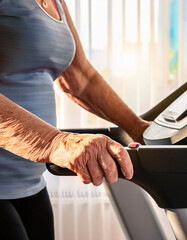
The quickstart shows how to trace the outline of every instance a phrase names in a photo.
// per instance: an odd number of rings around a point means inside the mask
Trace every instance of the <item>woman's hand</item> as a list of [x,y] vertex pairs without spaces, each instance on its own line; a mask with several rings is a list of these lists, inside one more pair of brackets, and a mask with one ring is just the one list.
[[140,120],[139,122],[135,127],[133,130],[132,134],[131,135],[131,139],[132,137],[133,141],[138,142],[142,144],[145,144],[143,140],[143,133],[147,127],[150,127],[148,126],[152,123],[147,121],[146,121],[142,119],[141,118],[141,122]]
[[118,175],[117,167],[115,163],[114,159],[118,162],[125,177],[128,179],[132,178],[133,172],[133,167],[129,156],[126,150],[118,143],[112,140],[108,137],[100,134],[82,134],[62,133],[57,136],[53,141],[50,156],[50,162],[51,162],[61,167],[68,168],[76,173],[86,185],[91,182],[96,186],[100,185],[103,181],[103,176],[108,183],[113,183],[117,181]]

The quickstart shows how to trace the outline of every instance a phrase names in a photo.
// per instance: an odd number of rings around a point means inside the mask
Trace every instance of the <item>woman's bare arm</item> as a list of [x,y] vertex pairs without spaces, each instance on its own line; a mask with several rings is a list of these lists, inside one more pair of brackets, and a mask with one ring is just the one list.
[[109,183],[116,181],[118,176],[117,169],[114,159],[120,164],[122,171],[127,178],[131,178],[133,174],[133,168],[128,154],[122,146],[104,135],[81,134],[77,134],[62,132],[42,120],[31,113],[27,111],[8,99],[0,93],[0,147],[1,147],[17,155],[36,162],[44,163],[48,163],[50,162],[62,167],[66,167],[78,174],[78,175],[84,183],[89,183],[92,181],[94,185],[98,185],[102,183],[104,176]]
[[83,107],[87,110],[117,125],[126,131],[134,141],[142,142],[142,134],[145,129],[149,124],[149,123],[143,120],[136,115],[119,97],[113,90],[105,81],[102,77],[93,67],[86,58],[77,33],[74,26],[70,16],[66,5],[63,0],[63,6],[66,16],[67,21],[70,28],[74,37],[76,45],[76,53],[74,59],[72,63],[62,74],[56,81],[59,88],[63,91],[74,101]]
[[48,124],[31,113],[16,104],[1,94],[0,95],[0,146],[13,153],[22,157],[38,162],[48,162],[49,158],[48,150],[49,144],[60,132],[59,130]]

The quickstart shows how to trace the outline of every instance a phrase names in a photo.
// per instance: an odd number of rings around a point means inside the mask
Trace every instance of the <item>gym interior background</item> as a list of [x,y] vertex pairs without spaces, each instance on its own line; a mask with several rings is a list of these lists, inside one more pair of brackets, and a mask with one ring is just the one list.
[[[88,58],[105,79],[127,104],[139,115],[145,112],[186,81],[187,71],[187,55],[183,54],[187,51],[187,6],[187,1],[183,0],[68,0],[66,2]],[[55,231],[57,240],[111,240],[115,239],[122,240],[126,239],[122,231],[103,186],[97,187],[84,185],[77,177],[56,177],[46,172],[45,174],[52,203],[55,215]],[[61,129],[74,128],[107,127],[112,125],[108,122],[96,117],[82,109],[68,99],[64,94],[60,93],[55,85],[57,105],[57,126]],[[165,216],[152,199],[153,211],[156,211],[162,220]],[[170,231],[168,223],[168,231]]]

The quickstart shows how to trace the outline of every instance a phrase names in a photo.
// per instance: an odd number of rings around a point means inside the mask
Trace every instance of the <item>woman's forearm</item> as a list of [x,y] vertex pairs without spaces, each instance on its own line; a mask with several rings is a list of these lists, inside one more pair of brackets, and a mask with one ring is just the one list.
[[82,134],[62,133],[58,130],[40,119],[34,115],[20,107],[2,95],[0,93],[0,146],[13,153],[30,160],[43,163],[51,162],[59,166],[68,168],[77,173],[78,175],[84,183],[89,183],[92,181],[94,185],[99,185],[102,183],[104,175],[109,184],[116,181],[118,176],[117,169],[114,159],[120,164],[123,173],[126,178],[130,179],[133,174],[133,168],[128,154],[122,146],[103,135]]
[[[98,72],[94,70],[92,66],[88,63],[85,73],[83,70],[81,77],[82,81],[87,82],[88,83],[81,87],[82,91],[76,91],[76,82],[81,82],[81,80],[74,78],[73,84],[71,80],[71,75],[77,75],[74,73],[74,67],[70,66],[63,75],[64,76],[57,80],[57,85],[74,101],[87,110],[108,121],[113,123],[125,130],[134,141],[140,141],[142,144],[142,134],[144,130],[149,124],[149,123],[143,120],[134,113],[122,100],[115,92],[107,83]],[[72,74],[67,74],[69,71]],[[65,85],[68,86],[66,89]],[[79,88],[81,85],[79,83]]]
[[60,131],[45,122],[31,113],[27,111],[8,99],[0,93],[0,147],[1,147],[15,154],[28,159],[38,162],[44,162],[48,161],[51,141],[58,135]]
[[96,114],[107,120],[117,125],[126,131],[132,138],[135,137],[137,132],[140,127],[144,127],[142,125],[144,121],[135,114],[122,100],[115,92],[103,79],[96,71],[95,74],[91,77],[87,86],[84,90],[80,96],[80,99],[86,104],[87,104],[92,111],[98,113]]

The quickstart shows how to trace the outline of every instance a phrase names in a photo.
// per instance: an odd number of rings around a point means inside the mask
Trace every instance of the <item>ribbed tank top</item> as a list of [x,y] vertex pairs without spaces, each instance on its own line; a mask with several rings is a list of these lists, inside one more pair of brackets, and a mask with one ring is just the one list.
[[[53,86],[54,81],[70,64],[73,58],[75,50],[75,44],[71,33],[66,21],[65,16],[60,1],[56,0],[56,4],[62,21],[56,20],[46,13],[42,9],[35,0],[0,0],[0,93],[16,103],[55,127],[56,122],[55,101]],[[20,157],[0,148],[0,199],[12,199],[30,196],[40,191],[46,185],[42,175],[45,170],[45,164],[37,163],[31,161]]]

